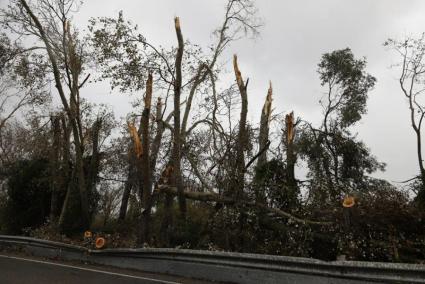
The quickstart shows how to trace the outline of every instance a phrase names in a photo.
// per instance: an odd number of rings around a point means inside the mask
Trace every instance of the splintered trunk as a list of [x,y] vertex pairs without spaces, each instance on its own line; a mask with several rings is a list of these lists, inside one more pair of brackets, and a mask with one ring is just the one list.
[[60,150],[61,135],[60,116],[52,116],[51,119],[52,127],[53,139],[50,151],[49,163],[50,173],[50,185],[51,195],[50,218],[50,222],[54,223],[57,217],[59,187],[60,185],[60,174],[59,170],[60,166],[60,156],[61,148]]
[[[146,94],[144,100],[144,108],[140,122],[140,131],[137,131],[135,126],[128,122],[129,131],[133,141],[135,157],[135,166],[139,182],[139,193],[141,201],[142,210],[141,211],[140,228],[138,236],[138,242],[142,244],[149,241],[149,231],[151,214],[152,200],[152,178],[150,154],[150,136],[149,132],[150,112],[152,96],[152,90],[153,80],[152,75],[150,72],[146,84]],[[132,174],[131,170],[133,166],[130,163],[129,177],[124,194],[128,196],[124,196],[120,214],[124,219],[126,210],[128,198],[130,194],[130,188],[131,182],[129,182]],[[138,136],[141,135],[142,139]]]
[[267,146],[266,147],[268,140],[269,142],[269,129],[271,113],[272,103],[272,86],[271,81],[270,83],[266,99],[262,110],[260,123],[259,144],[259,150],[261,154],[258,158],[257,167],[261,167],[263,165],[267,162],[267,151],[263,151]]
[[[261,167],[267,163],[267,148],[270,142],[269,139],[269,127],[271,114],[272,102],[272,85],[270,81],[270,83],[268,91],[264,105],[262,110],[260,124],[259,139],[258,144],[259,142],[259,152],[260,154],[258,158],[257,165],[257,169],[261,168]],[[259,192],[258,186],[256,189],[256,200],[264,202],[266,198],[264,192]]]
[[[248,137],[246,128],[248,107],[247,89],[248,79],[245,84],[239,69],[236,55],[234,55],[233,64],[236,80],[241,97],[241,111],[239,125],[239,129],[236,144],[236,163],[234,170],[232,190],[233,196],[236,200],[243,199],[245,183],[245,158],[244,153],[248,144]],[[243,231],[246,223],[247,217],[245,206],[241,203],[238,207],[239,211],[239,246],[244,251],[245,241],[244,237],[245,235]]]
[[129,122],[128,125],[130,135],[132,139],[132,143],[134,152],[134,159],[135,177],[136,181],[137,179],[138,187],[138,194],[141,201],[143,198],[143,190],[142,169],[142,163],[141,158],[143,154],[143,150],[142,143],[140,137],[141,128],[140,126],[140,131],[138,131],[134,124]]
[[178,199],[180,211],[183,220],[186,218],[186,200],[183,191],[181,168],[181,134],[180,127],[181,129],[180,120],[180,100],[182,84],[182,62],[184,47],[184,43],[180,25],[179,17],[175,17],[175,28],[178,42],[178,46],[175,63],[175,68],[174,91],[174,123],[173,136],[172,159],[174,167],[174,182],[178,190]]
[[233,64],[236,80],[239,90],[241,97],[241,109],[239,125],[239,129],[236,144],[236,158],[233,177],[233,187],[232,185],[233,194],[237,197],[241,197],[244,188],[245,160],[244,153],[246,149],[248,143],[247,131],[246,127],[248,107],[247,89],[248,79],[246,83],[245,83],[242,77],[242,75],[239,69],[236,55],[234,55]]

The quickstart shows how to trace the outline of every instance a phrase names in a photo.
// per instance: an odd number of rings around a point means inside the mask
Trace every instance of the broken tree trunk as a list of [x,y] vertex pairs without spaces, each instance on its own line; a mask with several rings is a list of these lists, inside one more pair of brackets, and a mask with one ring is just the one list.
[[[138,185],[138,193],[140,200],[143,200],[143,190],[142,169],[142,162],[141,158],[143,154],[143,149],[141,140],[139,135],[139,131],[136,128],[133,123],[128,122],[128,127],[130,135],[132,139],[132,142],[134,154],[134,165],[135,179]],[[140,128],[140,133],[141,131],[141,126]]]
[[138,132],[136,128],[133,123],[128,123],[129,132],[133,142],[134,151],[136,156],[136,158],[140,158],[142,156],[143,152],[143,150],[140,138]]
[[259,140],[259,150],[261,153],[258,159],[257,163],[257,167],[261,167],[263,165],[267,162],[267,151],[261,151],[266,147],[267,143],[269,140],[269,128],[271,115],[272,101],[272,86],[271,81],[270,83],[266,99],[262,110],[260,123]]
[[[269,137],[269,127],[271,115],[272,101],[272,85],[270,81],[269,87],[264,105],[262,110],[260,122],[259,139],[258,137],[259,149],[259,154],[257,164],[257,170],[263,166],[267,163],[267,150],[270,144]],[[260,188],[256,186],[255,191],[256,200],[258,201],[265,202],[266,198],[265,194],[262,190],[260,193]]]
[[178,45],[175,63],[175,68],[174,91],[174,121],[173,138],[172,157],[174,172],[174,183],[179,191],[178,198],[179,206],[182,219],[186,219],[186,201],[183,192],[182,178],[181,171],[181,149],[182,147],[180,126],[180,102],[182,83],[182,63],[184,47],[184,43],[182,34],[181,29],[179,17],[175,17],[175,29],[178,42]]
[[239,130],[236,143],[236,158],[233,177],[233,183],[232,188],[234,197],[238,197],[242,195],[244,186],[245,162],[245,158],[244,153],[246,149],[248,140],[246,127],[248,107],[247,89],[248,79],[246,83],[245,83],[242,77],[242,75],[239,69],[236,55],[234,55],[233,62],[234,71],[237,83],[241,97],[241,110],[239,124]]
[[[245,173],[246,169],[245,164],[245,156],[244,154],[248,144],[248,137],[246,124],[247,124],[248,101],[247,92],[248,79],[245,84],[239,69],[236,55],[234,55],[233,62],[234,71],[241,98],[241,110],[239,124],[239,129],[236,144],[236,163],[234,169],[234,173],[232,176],[232,196],[237,200],[242,199],[244,194],[245,180]],[[247,216],[244,204],[241,203],[239,207],[239,237],[240,235],[239,244],[240,248],[243,248],[245,241],[243,231],[247,220]]]
[[151,198],[152,189],[151,172],[150,165],[151,167],[150,152],[150,137],[149,130],[150,112],[152,96],[152,90],[153,80],[152,75],[153,74],[149,73],[146,85],[146,94],[144,100],[144,109],[142,115],[141,123],[142,135],[142,145],[143,153],[141,158],[142,182],[143,189],[142,204],[142,211],[141,230],[140,234],[139,243],[144,243],[149,241],[149,232],[151,212],[151,208],[152,206],[151,202],[152,196]]
[[119,215],[118,219],[121,220],[126,220],[125,219],[127,215],[127,211],[130,197],[132,189],[136,187],[136,183],[135,180],[137,175],[137,171],[136,164],[137,155],[133,154],[134,149],[135,148],[130,146],[128,150],[128,161],[129,165],[128,166],[127,179],[125,180],[124,187],[120,208]]

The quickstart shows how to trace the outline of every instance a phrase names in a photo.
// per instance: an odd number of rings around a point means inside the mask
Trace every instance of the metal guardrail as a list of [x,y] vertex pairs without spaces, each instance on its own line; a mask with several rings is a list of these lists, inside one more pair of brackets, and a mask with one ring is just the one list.
[[91,250],[83,247],[25,237],[10,236],[0,235],[0,246],[19,247],[24,249],[34,255],[48,257],[59,258],[67,260],[77,260],[123,268],[135,269],[143,271],[168,274],[229,283],[296,283],[333,284],[346,283],[350,284],[365,283],[425,283],[425,265],[369,262],[342,261],[328,262],[313,259],[292,257],[235,253],[161,248]]

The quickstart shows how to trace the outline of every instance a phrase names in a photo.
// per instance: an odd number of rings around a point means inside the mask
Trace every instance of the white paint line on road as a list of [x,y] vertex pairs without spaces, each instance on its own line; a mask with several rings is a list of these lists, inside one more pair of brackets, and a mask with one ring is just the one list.
[[99,273],[117,276],[130,278],[143,280],[147,280],[161,283],[170,284],[181,284],[183,283],[162,280],[144,277],[136,276],[125,274],[111,272],[99,270],[80,267],[76,266],[61,264],[44,261],[29,259],[23,258],[4,255],[0,255],[0,257],[12,259],[21,260],[31,262],[56,266],[75,269],[80,270]]

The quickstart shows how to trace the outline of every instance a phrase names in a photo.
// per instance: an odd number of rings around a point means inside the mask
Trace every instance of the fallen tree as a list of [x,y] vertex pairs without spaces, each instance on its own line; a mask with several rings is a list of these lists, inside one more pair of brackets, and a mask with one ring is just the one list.
[[[333,222],[325,221],[315,221],[301,218],[279,209],[270,207],[263,203],[247,200],[240,199],[236,200],[231,197],[222,196],[216,193],[210,192],[203,192],[183,191],[184,197],[188,199],[206,202],[214,202],[223,204],[228,205],[242,205],[266,211],[275,215],[291,220],[291,221],[305,225],[319,225],[328,226],[333,224]],[[176,187],[165,185],[158,185],[154,192],[158,193],[162,193],[176,196],[178,195],[178,191]]]

